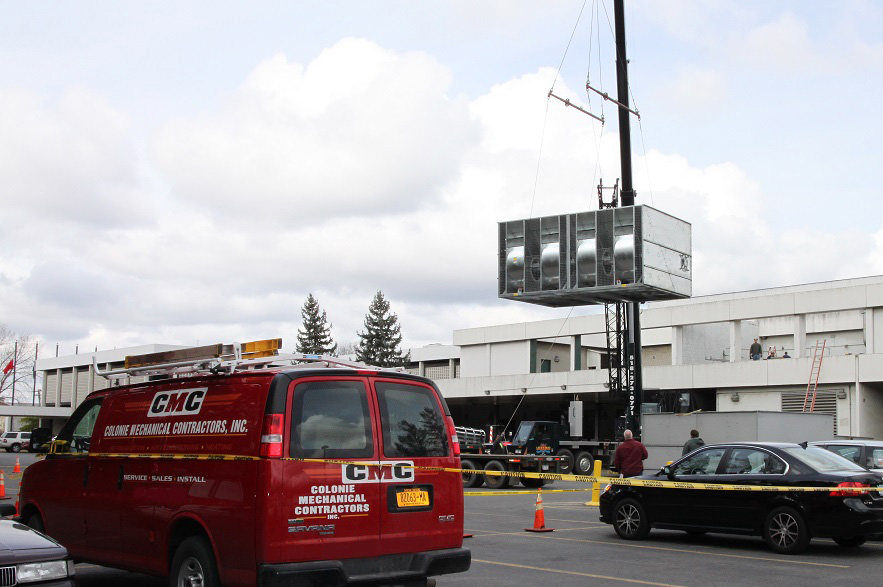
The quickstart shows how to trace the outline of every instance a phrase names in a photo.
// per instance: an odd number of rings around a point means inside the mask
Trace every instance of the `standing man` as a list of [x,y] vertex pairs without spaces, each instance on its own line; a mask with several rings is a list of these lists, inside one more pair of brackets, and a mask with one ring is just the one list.
[[753,343],[750,347],[749,353],[751,360],[760,360],[762,353],[762,347],[759,343],[757,338],[755,338]]
[[648,459],[648,453],[646,448],[641,442],[634,439],[633,434],[631,430],[626,429],[624,432],[624,442],[617,447],[614,458],[614,468],[619,472],[622,477],[633,477],[643,473],[643,460]]
[[682,456],[687,454],[705,444],[704,440],[700,439],[698,430],[694,429],[690,432],[691,438],[686,442],[683,448]]

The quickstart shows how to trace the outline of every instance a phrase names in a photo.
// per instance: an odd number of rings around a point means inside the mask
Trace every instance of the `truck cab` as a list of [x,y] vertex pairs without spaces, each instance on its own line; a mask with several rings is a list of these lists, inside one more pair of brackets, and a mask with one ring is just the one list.
[[519,426],[508,448],[511,454],[526,454],[549,455],[557,454],[562,434],[561,425],[553,421],[522,421]]

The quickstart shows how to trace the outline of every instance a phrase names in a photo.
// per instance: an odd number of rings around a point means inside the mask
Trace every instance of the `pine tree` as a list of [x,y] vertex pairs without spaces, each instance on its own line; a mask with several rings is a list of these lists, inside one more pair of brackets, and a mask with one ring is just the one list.
[[410,353],[403,355],[400,346],[402,340],[401,331],[397,315],[389,313],[390,305],[379,290],[373,300],[364,321],[365,331],[357,333],[360,339],[356,354],[357,361],[380,367],[393,367],[403,365],[410,360]]
[[327,323],[326,311],[321,311],[317,301],[310,292],[301,310],[303,325],[303,330],[298,330],[296,349],[298,353],[324,355],[332,355],[336,352],[337,346],[331,338],[331,325]]

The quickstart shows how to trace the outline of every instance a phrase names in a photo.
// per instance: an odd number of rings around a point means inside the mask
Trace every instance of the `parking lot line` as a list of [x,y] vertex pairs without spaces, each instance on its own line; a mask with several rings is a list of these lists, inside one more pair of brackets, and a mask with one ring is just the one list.
[[522,569],[531,570],[549,573],[554,573],[581,577],[607,580],[640,585],[648,585],[660,587],[684,587],[677,585],[647,581],[642,580],[587,573],[540,567],[495,561],[491,561],[473,558],[472,562]]
[[[714,557],[746,559],[757,561],[762,561],[792,565],[816,566],[845,569],[851,568],[849,565],[843,565],[796,560],[765,557],[753,555],[737,555],[705,551],[656,546],[641,544],[634,544],[624,541],[606,541],[559,537],[547,535],[536,537],[532,535],[527,535],[533,538],[555,540],[611,545],[626,547],[692,554]],[[526,536],[517,532],[511,532],[512,536]]]

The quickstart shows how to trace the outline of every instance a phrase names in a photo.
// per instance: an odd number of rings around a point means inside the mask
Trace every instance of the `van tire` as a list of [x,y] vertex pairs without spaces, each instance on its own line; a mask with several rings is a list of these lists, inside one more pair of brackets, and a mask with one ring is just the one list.
[[39,513],[31,513],[24,522],[24,524],[32,529],[45,534],[45,526],[41,516]]
[[18,443],[16,443],[12,445],[10,449],[13,453],[19,453],[21,449],[21,445]]
[[184,540],[177,548],[172,562],[170,576],[170,587],[189,587],[196,585],[203,587],[220,587],[220,582],[214,555],[211,547],[205,537],[193,536]]
[[[507,476],[485,476],[485,484],[489,489],[496,490],[508,488],[510,484],[510,478]],[[504,472],[507,470],[504,464],[496,460],[492,460],[485,465],[484,471]]]

